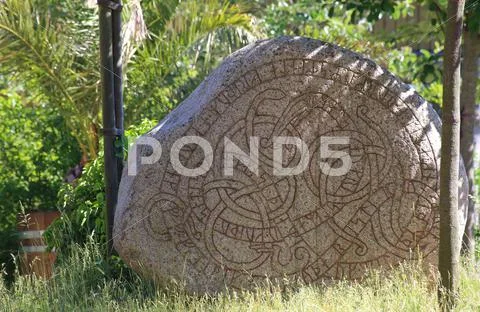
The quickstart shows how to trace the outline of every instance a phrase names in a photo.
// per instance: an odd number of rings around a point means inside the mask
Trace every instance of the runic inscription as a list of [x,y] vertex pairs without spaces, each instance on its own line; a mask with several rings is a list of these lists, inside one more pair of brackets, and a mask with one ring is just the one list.
[[[290,278],[309,283],[335,279],[354,279],[363,277],[367,268],[389,267],[407,259],[423,258],[428,262],[435,262],[438,245],[439,221],[438,208],[439,118],[423,99],[390,74],[370,61],[343,49],[313,40],[282,38],[247,47],[229,58],[183,103],[149,134],[161,142],[163,150],[168,151],[174,141],[182,136],[199,136],[206,139],[213,148],[213,164],[208,172],[196,177],[182,176],[173,168],[167,151],[155,165],[143,165],[135,177],[124,175],[115,221],[115,246],[122,257],[137,270],[161,279],[170,277],[184,280],[191,291],[216,291],[225,287],[242,288],[251,286],[265,278]],[[297,175],[279,176],[272,174],[273,137],[297,137],[306,143],[311,154],[306,170]],[[321,136],[349,138],[349,145],[340,147],[352,160],[351,169],[343,176],[332,176],[320,170],[317,160]],[[235,159],[233,176],[224,176],[223,159],[225,136],[248,154],[250,137],[259,137],[259,173],[253,173],[241,162]],[[180,150],[180,161],[187,167],[196,168],[206,156],[198,145],[191,144]],[[283,151],[283,166],[288,167],[299,162],[300,154],[296,148],[287,146]]]

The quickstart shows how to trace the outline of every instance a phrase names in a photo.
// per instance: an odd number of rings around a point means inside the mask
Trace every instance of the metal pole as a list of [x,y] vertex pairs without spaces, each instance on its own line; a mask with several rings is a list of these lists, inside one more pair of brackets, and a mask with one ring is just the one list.
[[114,215],[114,210],[117,202],[118,186],[117,161],[115,154],[114,142],[116,137],[115,116],[114,81],[113,61],[112,34],[112,9],[105,5],[103,5],[99,0],[100,53],[102,89],[103,111],[104,152],[105,168],[104,170],[105,176],[106,207],[105,212],[106,230],[107,246],[107,256],[113,252],[112,234]]
[[[124,143],[122,139],[124,123],[123,102],[123,90],[122,85],[123,81],[122,70],[122,40],[121,33],[122,29],[121,16],[121,10],[117,9],[118,10],[113,10],[112,15],[113,60],[114,82],[115,119],[115,126],[119,134],[116,140],[120,139],[120,143]],[[117,145],[116,153],[117,161],[118,183],[120,182],[123,168],[123,145]],[[114,0],[121,8],[121,0]]]

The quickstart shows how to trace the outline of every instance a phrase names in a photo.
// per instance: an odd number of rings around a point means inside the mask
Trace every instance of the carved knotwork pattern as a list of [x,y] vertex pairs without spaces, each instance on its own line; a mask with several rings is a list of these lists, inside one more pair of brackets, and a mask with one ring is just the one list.
[[[435,251],[438,234],[438,181],[435,155],[424,128],[411,107],[398,98],[394,91],[396,80],[383,85],[354,71],[324,62],[302,59],[293,59],[269,63],[247,73],[220,92],[199,118],[194,120],[183,135],[197,135],[207,138],[214,148],[214,165],[207,174],[194,178],[179,176],[169,164],[158,187],[159,192],[141,203],[145,220],[143,224],[152,238],[158,241],[172,242],[187,263],[206,275],[224,271],[228,286],[237,287],[250,277],[274,277],[291,276],[311,283],[326,278],[357,278],[363,276],[365,267],[395,264],[402,259],[414,258],[421,254],[425,257]],[[303,174],[292,176],[273,176],[272,171],[272,139],[276,136],[295,136],[307,143],[310,151],[310,162]],[[350,138],[350,144],[341,148],[352,157],[352,169],[344,176],[330,176],[321,171],[317,163],[320,136],[345,136]],[[249,136],[260,136],[259,175],[255,175],[239,162],[235,162],[234,176],[223,176],[223,139],[224,135],[248,153]],[[194,168],[203,160],[200,148],[182,149],[181,161]],[[297,164],[300,156],[296,149],[286,146],[283,157],[285,167]]]

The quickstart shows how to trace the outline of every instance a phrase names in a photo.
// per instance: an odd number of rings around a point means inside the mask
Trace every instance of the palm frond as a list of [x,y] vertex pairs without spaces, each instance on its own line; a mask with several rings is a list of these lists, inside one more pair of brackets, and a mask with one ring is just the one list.
[[[151,38],[145,42],[137,51],[127,76],[131,101],[127,105],[128,112],[127,116],[152,117],[160,118],[162,116],[146,116],[139,113],[147,107],[151,108],[159,105],[159,99],[154,99],[165,85],[164,80],[179,70],[179,66],[190,67],[196,67],[204,74],[211,66],[211,58],[215,51],[223,55],[229,54],[233,45],[242,45],[254,36],[250,34],[252,27],[252,18],[248,13],[248,6],[240,4],[234,4],[229,1],[208,0],[204,1],[187,0],[183,2],[171,1],[175,7],[165,11],[169,18],[156,17],[153,22],[147,21],[147,25],[154,25],[153,29],[149,29]],[[163,111],[165,112],[173,107],[172,99]],[[156,23],[161,19],[163,27]],[[152,7],[157,1],[153,1],[149,3]],[[203,63],[199,64],[201,54]],[[226,47],[227,51],[220,50]]]
[[2,61],[2,74],[14,76],[22,83],[32,86],[32,93],[38,93],[51,105],[57,105],[73,133],[77,138],[84,153],[94,156],[96,152],[95,134],[91,134],[92,129],[91,125],[96,119],[95,112],[98,112],[98,105],[95,105],[95,93],[87,92],[96,86],[97,75],[91,73],[89,60],[83,56],[85,50],[89,50],[88,41],[71,28],[73,23],[54,18],[50,11],[40,11],[41,6],[36,7],[34,2],[30,0],[6,0],[0,7],[0,57]]

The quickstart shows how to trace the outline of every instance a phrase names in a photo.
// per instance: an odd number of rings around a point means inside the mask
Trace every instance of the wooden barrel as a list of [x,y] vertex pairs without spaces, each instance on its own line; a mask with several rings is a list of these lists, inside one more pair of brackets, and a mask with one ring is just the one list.
[[34,274],[39,277],[46,278],[50,278],[52,274],[52,269],[57,255],[53,252],[48,252],[46,244],[42,236],[44,232],[51,223],[60,216],[60,212],[56,211],[36,211],[18,215],[17,224],[20,246],[20,251],[19,255],[20,261],[20,273],[23,275],[30,275]]

